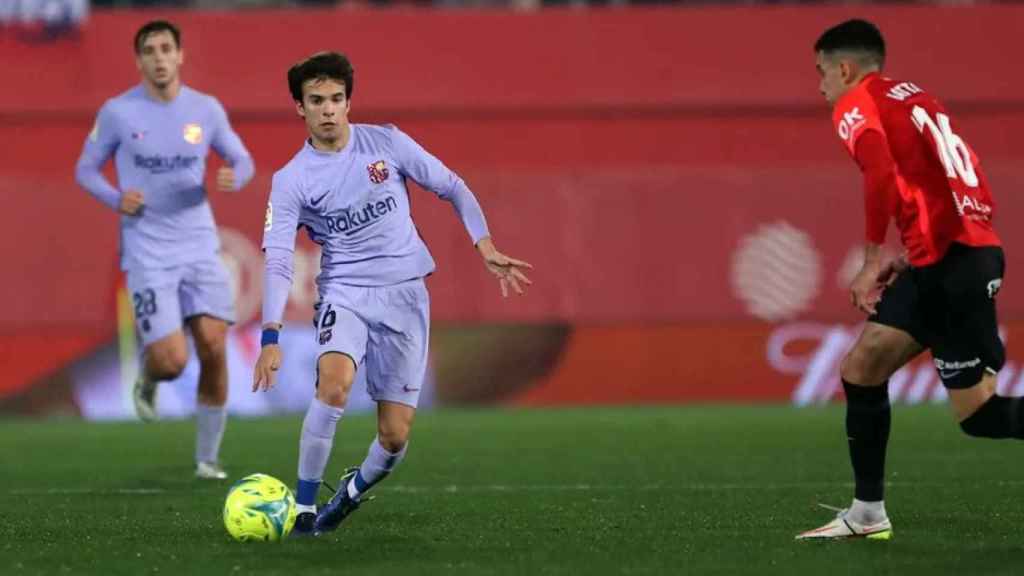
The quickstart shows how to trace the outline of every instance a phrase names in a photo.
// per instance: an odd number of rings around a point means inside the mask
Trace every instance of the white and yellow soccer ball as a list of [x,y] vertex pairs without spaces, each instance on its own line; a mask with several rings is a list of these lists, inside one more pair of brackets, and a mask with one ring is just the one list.
[[223,512],[224,524],[231,537],[239,541],[279,541],[285,538],[293,528],[297,516],[295,500],[292,493],[286,485],[272,476],[257,473],[244,477],[233,485],[228,493]]

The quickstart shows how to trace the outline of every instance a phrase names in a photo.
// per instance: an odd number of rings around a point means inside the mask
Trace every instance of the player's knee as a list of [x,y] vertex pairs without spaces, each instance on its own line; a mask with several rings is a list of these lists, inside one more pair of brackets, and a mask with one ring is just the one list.
[[196,336],[196,351],[200,361],[204,363],[218,361],[226,357],[226,333],[219,331],[212,331],[212,332]]
[[147,352],[147,360],[150,376],[158,380],[170,380],[179,376],[184,370],[187,364],[187,350],[176,346],[167,346]]
[[334,386],[327,384],[321,379],[316,392],[316,397],[322,402],[330,406],[342,408],[347,404],[348,390],[338,386]]
[[378,440],[381,446],[389,452],[394,453],[400,452],[407,445],[411,426],[404,423],[394,424],[386,426],[381,426],[378,432]]
[[861,385],[873,385],[881,383],[888,379],[888,375],[883,373],[884,369],[881,360],[886,352],[881,342],[874,340],[859,341],[844,357],[840,367],[840,373],[843,380],[850,383]]
[[348,395],[355,377],[355,368],[353,363],[346,357],[328,358],[319,363],[317,391],[317,397],[323,402],[332,406],[343,407],[347,400]]
[[355,377],[355,369],[351,362],[345,361],[339,361],[335,362],[321,362],[318,370],[320,385],[326,384],[332,387],[338,387],[343,388],[346,392],[351,386]]

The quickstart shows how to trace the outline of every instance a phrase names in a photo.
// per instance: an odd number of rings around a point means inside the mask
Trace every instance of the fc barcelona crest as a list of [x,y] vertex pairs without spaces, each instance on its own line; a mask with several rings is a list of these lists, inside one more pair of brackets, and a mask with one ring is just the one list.
[[368,165],[367,168],[371,182],[375,184],[380,184],[389,178],[389,172],[386,164],[383,160],[379,160]]
[[191,144],[198,144],[202,141],[203,135],[202,127],[198,124],[192,123],[184,125],[183,136],[185,141]]

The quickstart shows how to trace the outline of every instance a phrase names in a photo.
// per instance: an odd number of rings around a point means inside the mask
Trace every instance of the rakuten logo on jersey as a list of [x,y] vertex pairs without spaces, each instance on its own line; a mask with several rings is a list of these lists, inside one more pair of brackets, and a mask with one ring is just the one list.
[[360,210],[347,209],[339,214],[332,214],[325,217],[328,233],[333,234],[340,233],[346,236],[350,236],[380,220],[398,207],[397,199],[390,195],[384,199],[373,202],[369,202]]
[[180,155],[170,156],[162,156],[158,155],[150,156],[145,156],[136,154],[134,158],[134,163],[137,168],[148,170],[152,174],[161,174],[181,170],[191,169],[199,160],[199,156],[184,156]]
[[838,134],[844,141],[849,141],[859,128],[865,124],[866,120],[862,113],[859,111],[859,107],[855,107],[847,112],[843,113],[843,117],[838,126]]

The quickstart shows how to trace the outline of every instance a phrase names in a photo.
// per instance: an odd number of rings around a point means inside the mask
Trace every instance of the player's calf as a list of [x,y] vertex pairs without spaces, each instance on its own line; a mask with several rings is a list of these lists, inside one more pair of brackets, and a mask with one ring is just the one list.
[[357,500],[368,490],[388,476],[405,457],[412,423],[416,410],[410,406],[396,402],[380,401],[378,411],[378,435],[371,444],[364,461],[344,486],[350,498]]
[[328,532],[334,530],[365,501],[369,499],[364,495],[368,490],[388,476],[404,458],[406,453],[407,443],[403,441],[401,447],[395,452],[390,451],[383,446],[380,438],[376,438],[371,444],[366,457],[360,467],[347,470],[339,481],[337,491],[317,516],[316,532]]
[[179,376],[187,364],[187,349],[185,345],[184,335],[179,331],[168,336],[148,346],[145,350],[142,362],[142,368],[133,388],[132,395],[137,416],[144,422],[155,421],[158,417],[156,409],[158,383],[165,380],[171,380]]
[[974,437],[998,439],[1011,438],[1024,439],[1024,398],[1000,396],[994,393],[995,385],[995,375],[987,374],[979,383],[968,389],[950,389],[949,392],[952,406],[960,421],[961,429],[967,434]]

